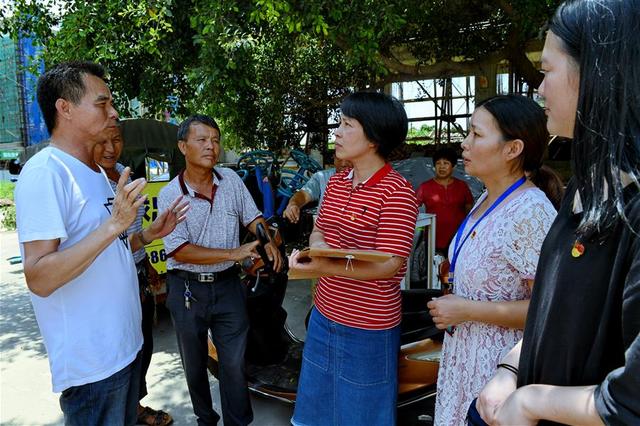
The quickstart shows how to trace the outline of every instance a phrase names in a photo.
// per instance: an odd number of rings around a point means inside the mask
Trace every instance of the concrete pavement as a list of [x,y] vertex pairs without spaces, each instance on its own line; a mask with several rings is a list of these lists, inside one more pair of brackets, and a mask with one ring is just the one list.
[[[0,232],[0,425],[59,425],[63,423],[63,417],[58,402],[58,394],[52,393],[50,373],[46,353],[33,312],[25,282],[21,264],[10,265],[7,259],[19,255],[16,232]],[[154,353],[147,378],[149,394],[142,402],[146,405],[169,412],[173,417],[177,426],[196,424],[192,410],[171,322],[167,312],[159,308],[158,323],[154,330]],[[255,421],[251,424],[259,426],[288,426],[293,406],[267,398],[252,396]],[[285,304],[291,319],[288,323],[296,334],[304,335],[303,319],[310,302],[309,285],[290,283]],[[215,408],[219,413],[220,403],[217,380],[209,375]]]

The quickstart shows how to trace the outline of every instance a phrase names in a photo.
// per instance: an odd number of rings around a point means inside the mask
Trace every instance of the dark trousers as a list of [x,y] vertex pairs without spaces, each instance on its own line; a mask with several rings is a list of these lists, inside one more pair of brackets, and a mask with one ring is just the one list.
[[146,377],[150,364],[153,351],[153,322],[155,307],[154,297],[148,287],[148,280],[145,272],[138,273],[138,279],[140,287],[141,304],[142,312],[142,323],[143,345],[141,351],[141,369],[139,401],[143,399],[148,394],[146,382]]
[[190,309],[186,309],[184,300],[185,280],[169,272],[167,282],[168,294],[166,303],[171,315],[176,333],[183,366],[194,411],[199,425],[216,425],[220,417],[213,409],[207,370],[208,352],[207,341],[208,331],[211,330],[212,338],[218,352],[219,364],[219,383],[222,407],[222,413],[225,425],[248,425],[253,419],[245,372],[245,352],[249,325],[246,307],[246,289],[237,277],[221,280],[214,283],[201,283],[193,280],[188,281],[191,292],[196,301],[192,301]]

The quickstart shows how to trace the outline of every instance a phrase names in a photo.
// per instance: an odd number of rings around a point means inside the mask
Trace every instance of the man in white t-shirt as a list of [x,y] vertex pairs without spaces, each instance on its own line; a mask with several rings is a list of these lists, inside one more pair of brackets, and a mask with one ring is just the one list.
[[112,104],[112,96],[104,80],[104,71],[101,66],[87,62],[69,62],[55,66],[40,77],[37,90],[38,101],[51,137],[49,146],[28,161],[20,174],[15,193],[18,231],[26,279],[35,313],[49,357],[54,392],[61,392],[60,401],[66,425],[135,425],[139,380],[139,353],[142,343],[140,306],[136,270],[131,251],[166,233],[175,226],[176,216],[165,214],[159,223],[131,236],[126,233],[145,197],[138,196],[145,185],[143,177],[125,185],[130,173],[128,169],[123,172],[115,195],[102,171],[94,162],[95,150],[101,150],[108,130],[117,126],[118,115]]

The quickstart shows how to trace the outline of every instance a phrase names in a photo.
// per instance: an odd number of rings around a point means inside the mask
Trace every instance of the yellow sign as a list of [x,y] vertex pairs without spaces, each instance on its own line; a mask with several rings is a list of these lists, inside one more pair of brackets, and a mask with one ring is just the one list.
[[[145,213],[142,219],[143,229],[149,226],[153,220],[155,220],[158,215],[158,197],[160,190],[169,182],[148,182],[142,192],[148,196],[145,202]],[[155,270],[160,274],[166,273],[166,255],[162,239],[157,239],[145,247],[145,250],[150,261]]]

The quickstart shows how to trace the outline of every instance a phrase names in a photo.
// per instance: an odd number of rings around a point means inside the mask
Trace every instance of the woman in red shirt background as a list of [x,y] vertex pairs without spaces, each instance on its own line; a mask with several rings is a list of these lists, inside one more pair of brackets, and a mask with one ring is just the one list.
[[419,203],[424,205],[427,213],[436,214],[436,252],[446,255],[448,248],[453,236],[473,205],[473,198],[470,190],[466,183],[459,179],[453,177],[453,172],[457,159],[456,153],[451,148],[442,148],[436,152],[433,158],[435,177],[421,184],[416,193]]

